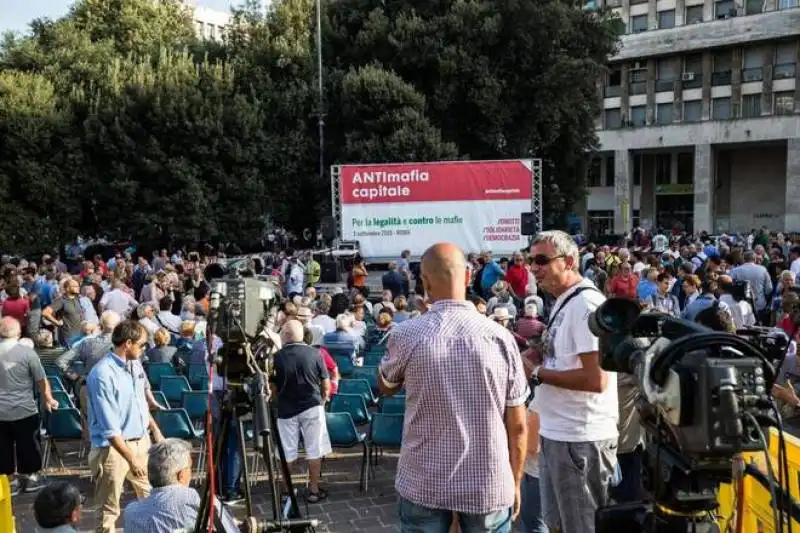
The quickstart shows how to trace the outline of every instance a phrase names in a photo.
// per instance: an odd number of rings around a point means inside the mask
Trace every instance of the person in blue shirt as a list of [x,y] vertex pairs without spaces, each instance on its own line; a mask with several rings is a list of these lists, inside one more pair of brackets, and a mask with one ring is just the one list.
[[731,316],[731,312],[730,308],[725,302],[721,302],[715,297],[714,293],[717,289],[717,282],[707,280],[702,282],[701,289],[701,294],[685,307],[682,313],[682,318],[687,320],[694,321],[700,312],[715,306],[724,312]]
[[658,275],[658,271],[655,267],[654,268],[646,269],[637,287],[637,297],[640,302],[647,302],[658,292],[658,285],[656,281]]
[[480,282],[483,298],[488,299],[492,297],[492,288],[496,282],[505,279],[505,273],[499,265],[492,259],[491,254],[487,252],[485,256],[485,263],[484,267],[481,271],[481,280]]
[[105,533],[116,533],[115,525],[120,513],[120,498],[125,480],[130,481],[138,498],[145,498],[151,492],[146,470],[147,456],[150,445],[150,433],[155,443],[163,440],[162,434],[149,412],[146,396],[147,378],[140,359],[147,347],[147,331],[137,321],[125,320],[115,327],[112,334],[112,351],[95,365],[88,377],[86,385],[89,405],[88,418],[89,431],[92,449],[89,455],[89,465],[95,482],[95,501],[100,504],[99,515],[100,527],[98,531]]

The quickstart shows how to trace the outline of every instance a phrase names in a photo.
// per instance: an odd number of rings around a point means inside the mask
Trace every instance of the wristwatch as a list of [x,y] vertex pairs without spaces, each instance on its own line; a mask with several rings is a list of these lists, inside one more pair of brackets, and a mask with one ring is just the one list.
[[541,381],[539,377],[539,373],[541,368],[541,365],[536,365],[538,366],[535,366],[530,376],[530,379],[534,387],[540,385]]

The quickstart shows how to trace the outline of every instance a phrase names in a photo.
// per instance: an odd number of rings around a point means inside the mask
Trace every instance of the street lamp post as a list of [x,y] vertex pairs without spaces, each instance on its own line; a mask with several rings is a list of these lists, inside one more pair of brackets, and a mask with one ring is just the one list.
[[318,135],[319,179],[324,181],[324,128],[325,124],[324,119],[324,102],[323,71],[322,48],[321,13],[322,7],[321,0],[315,0],[316,16],[316,44],[317,62],[318,84],[318,101],[317,105],[318,123]]

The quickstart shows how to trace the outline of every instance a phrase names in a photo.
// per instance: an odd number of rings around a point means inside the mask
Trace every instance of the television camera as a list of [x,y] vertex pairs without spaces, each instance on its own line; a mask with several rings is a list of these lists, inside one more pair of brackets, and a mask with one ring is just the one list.
[[717,508],[717,490],[720,483],[732,481],[734,457],[741,452],[768,449],[762,426],[780,425],[780,417],[769,395],[775,376],[774,366],[758,345],[735,335],[712,331],[695,323],[654,312],[642,313],[637,303],[622,299],[609,299],[588,317],[589,328],[600,340],[601,367],[606,370],[634,375],[640,394],[638,409],[645,436],[644,483],[653,501],[619,504],[599,509],[596,516],[597,533],[616,531],[625,526],[628,530],[661,532],[718,531],[713,511]]
[[[231,533],[238,531],[249,533],[289,531],[296,532],[313,531],[319,521],[302,519],[299,506],[277,427],[275,414],[270,404],[270,393],[268,377],[271,373],[271,359],[280,347],[280,340],[274,329],[277,307],[281,300],[280,286],[271,279],[242,276],[240,272],[214,271],[223,276],[213,279],[206,268],[206,275],[211,285],[207,333],[209,359],[225,384],[225,390],[217,397],[220,415],[218,423],[208,425],[215,430],[210,461],[195,528],[196,533],[206,532]],[[246,448],[245,423],[251,423],[255,449],[262,454],[271,490],[272,520],[259,520],[254,516],[250,489],[251,485],[247,461],[241,460],[244,494],[247,517],[240,530],[231,524],[230,518],[213,494],[222,483],[215,483],[215,476],[229,438],[236,438],[241,454]],[[278,468],[289,497],[283,503],[276,478]]]

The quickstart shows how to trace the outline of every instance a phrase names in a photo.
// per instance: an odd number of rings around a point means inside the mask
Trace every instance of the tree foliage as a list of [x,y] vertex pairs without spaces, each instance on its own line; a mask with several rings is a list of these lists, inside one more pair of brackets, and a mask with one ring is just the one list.
[[294,230],[315,226],[329,208],[329,182],[319,175],[318,121],[325,121],[324,169],[334,163],[418,160],[542,157],[547,163],[548,202],[554,222],[583,192],[583,163],[595,145],[594,118],[599,113],[595,82],[616,42],[616,28],[607,12],[587,13],[574,0],[461,0],[323,1],[324,99],[319,107],[314,0],[277,0],[266,13],[258,0],[245,0],[235,10],[224,44],[195,40],[192,17],[178,0],[79,0],[62,20],[34,20],[27,35],[7,35],[0,45],[0,221],[0,249],[39,251],[81,235],[132,238],[140,242],[210,240],[249,242],[262,238],[267,218]]

